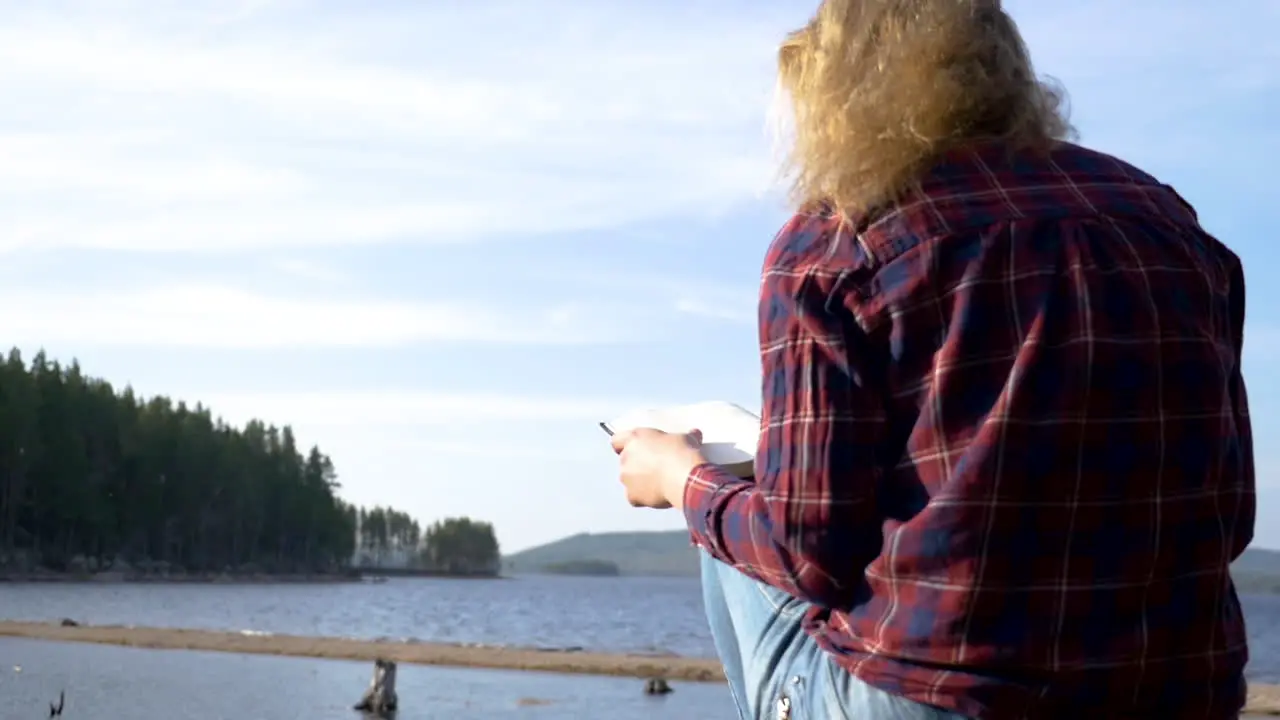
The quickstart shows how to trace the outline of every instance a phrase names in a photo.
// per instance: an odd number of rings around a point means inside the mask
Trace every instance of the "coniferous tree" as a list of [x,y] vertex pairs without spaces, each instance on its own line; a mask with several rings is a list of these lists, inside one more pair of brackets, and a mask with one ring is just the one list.
[[107,570],[120,558],[137,567],[160,564],[193,572],[252,571],[276,573],[333,571],[351,565],[359,548],[381,562],[392,552],[417,557],[423,536],[418,522],[392,508],[359,509],[339,499],[335,466],[319,448],[299,449],[291,427],[278,428],[255,420],[240,429],[227,424],[202,405],[190,407],[163,397],[140,399],[128,386],[119,392],[107,382],[85,376],[76,362],[64,367],[39,352],[26,364],[16,348],[0,364],[0,566],[37,566],[58,570],[82,561],[89,570]]

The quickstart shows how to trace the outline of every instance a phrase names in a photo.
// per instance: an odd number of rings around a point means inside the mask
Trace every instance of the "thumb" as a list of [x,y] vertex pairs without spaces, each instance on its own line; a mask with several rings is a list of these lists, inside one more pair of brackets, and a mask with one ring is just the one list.
[[692,429],[686,434],[694,443],[701,444],[703,440],[703,435],[701,430],[697,429]]
[[611,445],[615,453],[621,454],[634,435],[634,432],[630,430],[614,434],[611,438]]

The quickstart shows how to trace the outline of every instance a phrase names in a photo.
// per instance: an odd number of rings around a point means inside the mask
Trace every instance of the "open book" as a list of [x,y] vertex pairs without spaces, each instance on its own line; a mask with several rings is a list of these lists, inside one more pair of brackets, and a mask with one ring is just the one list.
[[741,478],[751,477],[754,473],[754,462],[760,431],[760,420],[757,415],[735,404],[719,401],[712,401],[680,406],[636,410],[601,425],[610,434],[636,428],[647,427],[673,433],[685,433],[695,429],[701,431],[703,440],[702,452],[708,461]]

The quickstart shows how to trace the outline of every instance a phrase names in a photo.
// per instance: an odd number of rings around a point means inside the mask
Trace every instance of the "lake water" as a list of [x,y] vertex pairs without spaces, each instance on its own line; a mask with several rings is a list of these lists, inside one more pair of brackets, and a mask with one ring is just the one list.
[[[7,720],[46,720],[49,703],[65,690],[64,720],[356,720],[362,716],[351,709],[371,679],[371,663],[179,651],[164,651],[0,638],[0,718]],[[584,719],[633,720],[731,720],[735,713],[724,685],[673,683],[674,693],[664,697],[644,696],[640,680],[412,666],[401,665],[396,682],[401,706],[396,720]]]
[[250,630],[287,634],[552,647],[581,647],[594,650],[714,656],[703,613],[699,582],[693,578],[615,578],[527,576],[500,580],[466,580],[395,578],[383,583],[295,584],[260,585],[0,583],[0,619],[44,621],[69,617],[88,624],[112,624],[228,630]]
[[[114,624],[311,635],[547,647],[577,647],[600,651],[660,653],[707,657],[715,655],[703,616],[699,582],[692,578],[612,578],[529,576],[500,580],[393,579],[385,583],[244,585],[166,584],[0,584],[0,619],[46,621],[69,617],[88,624]],[[1249,677],[1262,682],[1280,683],[1280,596],[1248,595],[1243,597],[1252,649]]]

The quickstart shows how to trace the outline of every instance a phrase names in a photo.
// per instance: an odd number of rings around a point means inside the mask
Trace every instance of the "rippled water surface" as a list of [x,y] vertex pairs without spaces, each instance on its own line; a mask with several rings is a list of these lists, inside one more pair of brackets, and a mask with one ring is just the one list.
[[697,657],[715,654],[705,626],[698,580],[685,578],[607,578],[532,576],[498,580],[393,579],[385,583],[242,585],[181,584],[0,584],[0,619],[43,620],[71,617],[88,624],[123,624],[227,630],[252,630],[291,634],[468,642],[500,645],[573,646],[613,651],[666,652]]
[[[715,654],[704,621],[698,581],[691,578],[606,578],[529,576],[506,580],[393,579],[383,584],[362,583],[318,585],[0,584],[0,619],[45,621],[68,617],[92,624],[123,624],[227,630],[252,630],[279,633],[553,647],[578,647],[597,650],[708,656]],[[1280,596],[1243,596],[1252,647],[1251,678],[1280,684]]]
[[[0,638],[0,718],[7,720],[42,720],[48,718],[48,703],[66,692],[64,720],[355,720],[362,716],[351,709],[370,680],[372,664],[336,661],[180,651],[142,650],[116,647]],[[401,665],[397,683],[401,707],[396,720],[483,720],[512,718],[572,720],[731,720],[734,714],[726,685],[674,683],[675,693],[661,698],[642,695],[640,680],[428,667]]]

